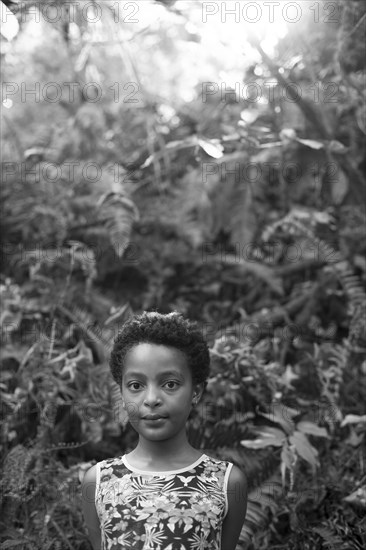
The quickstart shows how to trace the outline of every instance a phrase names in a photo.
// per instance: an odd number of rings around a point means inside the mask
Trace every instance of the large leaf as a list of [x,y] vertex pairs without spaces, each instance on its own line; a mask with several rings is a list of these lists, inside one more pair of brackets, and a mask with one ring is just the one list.
[[138,221],[139,217],[139,213],[137,208],[133,201],[120,193],[110,192],[103,195],[100,199],[97,206],[99,216],[103,221],[110,240],[118,257],[122,257],[129,243],[132,227],[134,222]]
[[141,168],[146,168],[151,165],[154,161],[162,159],[166,153],[171,154],[181,150],[199,146],[210,156],[217,159],[222,157],[224,148],[218,139],[209,139],[202,137],[198,138],[195,134],[183,140],[176,140],[166,143],[163,149],[155,152],[146,159]]
[[296,410],[288,407],[283,404],[278,402],[273,402],[270,407],[271,411],[267,413],[259,412],[260,415],[265,417],[272,421],[281,425],[287,434],[290,434],[294,431],[295,425],[292,419],[294,417],[299,413]]
[[285,433],[283,431],[273,427],[266,426],[254,428],[256,433],[259,437],[253,440],[241,440],[240,442],[244,447],[254,449],[258,449],[267,447],[272,446],[281,447],[286,437]]
[[281,442],[286,436],[286,434],[281,430],[277,428],[270,426],[259,426],[254,428],[254,432],[260,437],[267,438],[274,438],[272,437],[279,439]]
[[255,450],[260,449],[262,449],[271,446],[282,446],[282,443],[278,441],[278,440],[274,438],[263,439],[257,438],[259,439],[251,440],[242,440],[240,441],[241,445],[245,446],[246,448]]
[[297,423],[296,427],[300,432],[321,437],[328,437],[328,434],[326,429],[322,427],[317,426],[316,424],[309,421],[301,421]]
[[311,445],[306,435],[299,431],[295,431],[289,438],[290,443],[294,445],[299,456],[309,463],[314,471],[319,464],[318,457],[318,453],[316,449]]

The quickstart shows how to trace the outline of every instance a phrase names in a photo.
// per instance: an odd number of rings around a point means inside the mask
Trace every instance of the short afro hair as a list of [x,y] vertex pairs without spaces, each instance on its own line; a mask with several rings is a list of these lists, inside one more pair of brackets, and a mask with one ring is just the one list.
[[112,376],[121,389],[122,383],[122,375],[126,354],[135,346],[141,343],[146,343],[169,346],[180,350],[186,357],[188,366],[191,372],[193,384],[203,383],[206,388],[210,370],[210,358],[208,346],[196,323],[184,318],[182,314],[176,311],[168,314],[161,314],[157,312],[144,312],[131,318],[125,323],[115,339],[109,362]]

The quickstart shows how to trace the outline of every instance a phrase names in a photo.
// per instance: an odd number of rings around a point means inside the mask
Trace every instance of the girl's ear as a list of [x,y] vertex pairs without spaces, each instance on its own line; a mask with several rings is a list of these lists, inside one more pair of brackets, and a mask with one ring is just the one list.
[[205,384],[203,383],[199,383],[201,384],[196,384],[194,387],[192,400],[193,404],[197,404],[200,400],[202,396],[204,390]]

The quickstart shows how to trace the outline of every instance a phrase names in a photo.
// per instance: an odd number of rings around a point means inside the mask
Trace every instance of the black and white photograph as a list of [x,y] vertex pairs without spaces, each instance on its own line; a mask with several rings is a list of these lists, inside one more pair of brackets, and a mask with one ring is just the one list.
[[366,544],[366,0],[0,0],[1,149],[0,286],[0,550],[364,550]]

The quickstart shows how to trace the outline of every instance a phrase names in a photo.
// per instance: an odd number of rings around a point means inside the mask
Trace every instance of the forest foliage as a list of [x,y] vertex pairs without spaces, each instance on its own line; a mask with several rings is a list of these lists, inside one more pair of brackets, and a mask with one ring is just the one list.
[[250,484],[248,512],[237,549],[246,550],[273,548],[358,550],[366,546],[365,409],[366,380],[365,99],[364,37],[366,5],[357,0],[313,3],[299,2],[302,17],[270,40],[273,27],[247,23],[239,33],[231,20],[232,37],[216,14],[204,21],[204,2],[172,0],[128,2],[19,2],[10,0],[2,39],[2,133],[1,376],[1,495],[2,549],[90,549],[81,514],[80,482],[86,469],[96,461],[129,451],[136,442],[136,435],[124,416],[119,392],[108,371],[108,356],[120,326],[131,314],[142,310],[179,311],[197,321],[210,345],[211,373],[202,402],[190,415],[188,432],[191,443],[211,455],[234,462],[247,473]]

